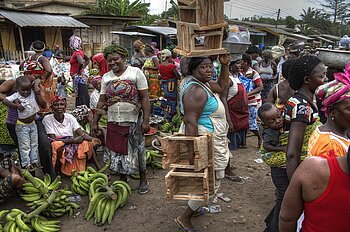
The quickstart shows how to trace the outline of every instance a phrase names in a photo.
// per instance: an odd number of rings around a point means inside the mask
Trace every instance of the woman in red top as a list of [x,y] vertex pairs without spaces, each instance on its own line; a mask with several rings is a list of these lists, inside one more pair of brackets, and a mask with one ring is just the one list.
[[84,72],[84,69],[87,65],[89,61],[84,59],[85,57],[84,51],[82,50],[81,45],[81,40],[82,39],[77,36],[74,35],[70,37],[69,41],[69,45],[72,50],[74,50],[73,54],[70,60],[70,74],[74,81],[75,93],[77,94],[76,99],[76,106],[83,105],[90,105],[90,97],[89,97],[87,81],[88,78]]
[[164,49],[159,53],[160,55],[161,62],[158,67],[161,78],[161,87],[164,93],[164,97],[166,98],[166,101],[163,101],[161,106],[164,110],[164,115],[167,119],[171,119],[172,116],[176,114],[177,98],[177,92],[178,94],[177,85],[178,85],[177,80],[180,79],[180,75],[177,70],[175,65],[172,60],[172,54],[169,49]]
[[91,58],[93,65],[96,64],[98,65],[99,71],[99,75],[102,77],[105,73],[109,72],[109,69],[107,61],[104,57],[104,54],[102,53],[98,53]]

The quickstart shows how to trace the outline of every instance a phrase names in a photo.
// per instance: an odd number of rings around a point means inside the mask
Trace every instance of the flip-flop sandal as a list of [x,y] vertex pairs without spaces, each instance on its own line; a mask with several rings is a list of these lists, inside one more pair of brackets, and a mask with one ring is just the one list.
[[233,175],[235,176],[225,175],[226,178],[232,181],[237,182],[242,182],[242,178],[238,177],[240,176]]
[[187,228],[182,225],[179,221],[177,217],[176,219],[174,219],[175,222],[179,228],[178,229],[184,232],[196,232],[198,231],[193,228]]
[[201,207],[197,209],[193,215],[193,217],[197,217],[205,215],[207,212],[208,214],[208,210],[205,209],[207,208]]
[[138,192],[140,193],[138,194],[144,195],[142,194],[147,194],[148,193],[150,188],[149,187],[149,183],[147,180],[147,185],[141,187],[140,185],[140,187]]

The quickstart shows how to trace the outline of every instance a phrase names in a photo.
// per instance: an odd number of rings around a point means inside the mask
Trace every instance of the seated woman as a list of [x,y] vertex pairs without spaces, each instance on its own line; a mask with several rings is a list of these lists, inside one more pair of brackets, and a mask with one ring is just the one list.
[[325,124],[320,126],[314,130],[309,140],[308,151],[308,156],[333,157],[342,156],[346,155],[350,144],[350,140],[347,133],[350,128],[349,108],[350,106],[350,62],[346,65],[345,73],[334,73],[335,80],[318,87],[315,93],[319,100],[322,101],[322,109],[326,114],[327,120]]
[[48,135],[52,140],[52,161],[56,174],[60,172],[70,177],[72,170],[83,171],[86,169],[86,164],[88,159],[92,158],[93,161],[97,168],[101,167],[97,162],[93,147],[93,146],[101,143],[99,139],[90,136],[81,129],[79,123],[71,114],[65,113],[66,107],[66,99],[56,96],[51,102],[51,107],[53,111],[53,114],[48,115],[42,120]]

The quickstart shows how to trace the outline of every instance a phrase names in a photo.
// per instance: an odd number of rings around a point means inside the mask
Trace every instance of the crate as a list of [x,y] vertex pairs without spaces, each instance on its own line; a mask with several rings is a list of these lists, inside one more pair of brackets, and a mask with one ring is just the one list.
[[215,183],[215,179],[213,175],[213,166],[204,168],[201,172],[194,172],[194,170],[189,168],[179,167],[173,167],[168,173],[165,177],[165,181],[167,190],[167,197],[169,201],[176,200],[200,200],[205,202],[203,203],[208,203],[210,194],[213,194],[214,190]]
[[[177,135],[175,136],[170,136],[162,138],[161,144],[164,155],[162,161],[163,165],[163,169],[168,169],[172,165],[183,165],[182,167],[193,169],[196,172],[200,171],[205,168],[209,165],[213,164],[213,158],[212,139],[211,135],[206,135],[194,137],[190,136]],[[189,153],[189,149],[188,146],[189,144],[193,145],[194,154],[195,154],[194,160],[194,164],[190,166],[188,157]]]
[[199,28],[217,24],[217,25],[221,24],[224,20],[224,0],[178,0],[179,12],[179,21],[192,24],[196,24]]
[[[186,57],[205,56],[223,54],[227,52],[222,46],[223,35],[226,24],[224,20],[224,0],[178,0],[179,8],[179,20],[177,24],[177,37],[178,45],[174,51],[179,54]],[[201,41],[198,40],[199,37]]]

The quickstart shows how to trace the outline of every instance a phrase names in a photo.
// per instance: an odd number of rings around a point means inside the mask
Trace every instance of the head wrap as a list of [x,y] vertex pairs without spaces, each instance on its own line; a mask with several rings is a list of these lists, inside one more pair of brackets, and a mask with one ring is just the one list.
[[242,59],[242,54],[237,54],[231,53],[230,56],[230,63],[233,64]]
[[66,102],[66,99],[57,95],[56,97],[55,95],[55,97],[51,99],[51,103],[50,104],[52,109],[53,104],[57,102],[62,101]]
[[271,50],[272,55],[273,59],[277,59],[284,56],[285,54],[285,48],[282,46],[273,46]]
[[101,85],[102,77],[101,76],[97,76],[97,77],[92,78],[92,80],[90,81],[94,88],[97,89],[97,87],[100,83]]
[[123,57],[125,58],[128,57],[129,53],[128,52],[125,48],[121,46],[116,44],[113,44],[108,46],[103,50],[105,51],[103,51],[105,59],[107,59],[108,54],[112,54],[115,53],[119,54]]
[[170,50],[166,49],[163,50],[159,52],[160,54],[161,61],[165,61],[167,58],[172,56],[172,54]]
[[317,65],[318,65],[323,62],[317,57],[312,55],[307,55],[301,57],[297,59],[291,67],[288,73],[289,77],[288,80],[291,88],[296,91],[303,85],[304,81],[304,77],[309,76]]
[[316,96],[322,101],[322,111],[325,111],[327,117],[329,107],[330,107],[346,99],[350,98],[350,62],[346,65],[345,72],[346,73],[336,73],[334,74],[335,80],[332,81],[318,87],[315,92]]
[[90,109],[85,105],[79,105],[81,106],[77,106],[72,112],[72,115],[79,121],[81,121],[88,116]]
[[144,45],[142,41],[140,40],[136,40],[133,42],[133,46],[136,47],[140,48],[141,49]]
[[192,57],[191,59],[190,57],[188,68],[188,73],[189,75],[193,75],[193,71],[206,59],[208,58],[209,59],[208,57]]
[[40,41],[41,40],[38,40],[34,41],[31,45],[31,49],[32,47],[33,51],[38,52],[43,52],[45,50],[45,46],[44,42]]
[[71,49],[75,50],[79,50],[81,47],[81,38],[77,36],[73,35],[72,35],[69,40],[69,45]]

